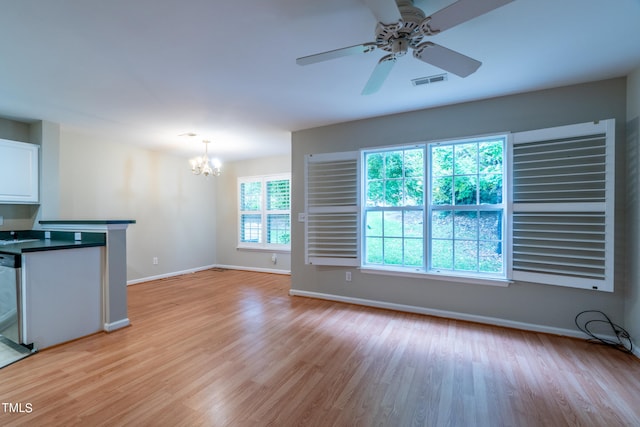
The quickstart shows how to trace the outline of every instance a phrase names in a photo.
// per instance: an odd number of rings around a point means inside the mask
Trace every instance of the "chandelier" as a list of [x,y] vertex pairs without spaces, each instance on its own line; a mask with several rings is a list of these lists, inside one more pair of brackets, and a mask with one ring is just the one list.
[[190,160],[192,173],[196,175],[203,175],[207,177],[211,175],[216,176],[220,176],[221,172],[221,165],[219,161],[215,159],[211,162],[208,156],[208,144],[211,142],[207,140],[202,140],[205,145],[205,151],[203,155]]

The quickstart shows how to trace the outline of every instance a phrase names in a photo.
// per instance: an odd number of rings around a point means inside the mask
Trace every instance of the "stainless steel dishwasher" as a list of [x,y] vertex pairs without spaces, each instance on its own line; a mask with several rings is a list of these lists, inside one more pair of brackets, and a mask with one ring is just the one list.
[[13,342],[19,345],[22,338],[21,323],[21,255],[0,254],[0,335]]

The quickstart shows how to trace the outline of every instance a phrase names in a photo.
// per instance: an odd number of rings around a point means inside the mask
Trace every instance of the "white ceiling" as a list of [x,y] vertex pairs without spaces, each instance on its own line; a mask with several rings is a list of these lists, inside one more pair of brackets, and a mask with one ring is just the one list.
[[[484,62],[477,72],[464,79],[451,75],[445,83],[414,87],[409,80],[444,72],[408,55],[400,59],[380,92],[369,96],[359,95],[382,52],[378,51],[302,67],[295,64],[295,58],[374,40],[375,17],[361,0],[6,0],[0,0],[0,116],[22,119],[42,119],[60,123],[65,131],[98,140],[129,143],[188,157],[202,152],[201,138],[214,140],[210,150],[225,161],[289,152],[291,131],[327,124],[545,88],[622,76],[640,65],[640,0],[518,0],[434,37],[433,41]],[[449,4],[453,0],[415,0],[429,14]],[[199,133],[195,141],[185,141],[177,135],[189,132]]]

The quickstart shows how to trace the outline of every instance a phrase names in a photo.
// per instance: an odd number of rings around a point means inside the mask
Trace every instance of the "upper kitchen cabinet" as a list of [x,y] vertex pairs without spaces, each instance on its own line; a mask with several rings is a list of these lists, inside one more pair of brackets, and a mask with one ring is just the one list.
[[0,139],[0,204],[39,203],[39,146],[35,144],[26,143]]

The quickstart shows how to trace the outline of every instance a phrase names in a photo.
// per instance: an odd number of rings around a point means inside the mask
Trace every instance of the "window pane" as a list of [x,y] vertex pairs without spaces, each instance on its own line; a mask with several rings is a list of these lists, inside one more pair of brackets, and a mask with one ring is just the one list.
[[480,204],[498,204],[502,203],[502,174],[480,174]]
[[384,177],[383,170],[383,153],[375,153],[373,154],[368,154],[366,163],[367,169],[367,179],[381,179]]
[[366,215],[366,233],[365,231],[366,236],[382,236],[382,212],[378,211],[373,212],[367,212]]
[[366,206],[384,206],[384,198],[383,181],[371,181],[367,183],[367,199]]
[[453,146],[449,145],[450,146],[436,146],[432,147],[431,160],[432,175],[437,177],[440,176],[449,176],[453,174]]
[[422,211],[406,211],[404,215],[404,233],[405,237],[423,237],[423,232],[424,228],[423,226]]
[[367,166],[365,187],[366,191],[366,201],[364,221],[364,243],[365,263],[399,266],[424,267],[424,211],[420,208],[424,205],[425,179],[425,147],[418,148],[412,147],[407,149],[398,149],[385,152],[365,153],[364,162]]
[[456,240],[454,243],[455,257],[454,270],[473,271],[478,271],[478,241],[460,240]]
[[477,164],[478,154],[478,143],[469,143],[467,144],[459,144],[454,146],[454,171],[455,175],[476,174],[478,170]]
[[261,238],[262,216],[258,214],[242,214],[241,217],[241,223],[240,227],[241,231],[241,242],[246,242],[261,243]]
[[280,180],[276,181],[267,181],[266,185],[267,191],[267,210],[290,210],[290,199],[289,195],[290,191],[290,185],[289,180]]
[[502,211],[487,211],[485,212],[480,212],[479,227],[480,239],[485,240],[502,240]]
[[388,265],[401,265],[403,256],[403,240],[400,238],[384,238],[384,263]]
[[403,180],[386,180],[385,203],[386,206],[403,206]]
[[479,173],[502,173],[503,157],[503,144],[501,139],[497,141],[483,142],[479,144]]
[[404,266],[423,267],[424,246],[423,239],[405,239],[404,256]]
[[403,151],[394,151],[386,153],[385,160],[385,178],[401,178],[403,175]]
[[431,230],[432,238],[437,239],[449,239],[453,238],[453,215],[451,211],[432,211],[432,217]]
[[500,273],[503,271],[502,242],[480,242],[480,248],[479,271],[487,273]]
[[438,177],[433,179],[432,186],[432,204],[437,205],[452,205],[453,200],[452,195],[453,195],[452,190],[453,178],[449,176],[450,177]]
[[455,239],[471,239],[478,240],[478,215],[477,211],[460,211],[455,213],[454,218],[454,233]]
[[378,238],[366,237],[366,262],[373,264],[383,264],[382,238]]
[[455,205],[473,205],[477,204],[477,176],[454,176],[455,190]]
[[453,269],[453,242],[450,240],[433,240],[431,247],[432,251],[431,255],[432,263],[432,268],[437,269]]
[[414,149],[412,150],[405,150],[405,157],[404,166],[405,172],[404,177],[422,177],[424,172],[424,149]]
[[384,224],[383,229],[384,233],[384,237],[402,237],[402,211],[392,211],[390,212],[384,212]]
[[259,211],[262,209],[261,194],[261,182],[248,182],[244,183],[241,183],[240,206],[240,211]]
[[267,243],[280,244],[290,244],[290,218],[289,214],[269,214],[267,217]]
[[423,181],[420,177],[420,179],[405,179],[405,206],[419,206],[423,204],[423,196],[424,190],[423,185]]

